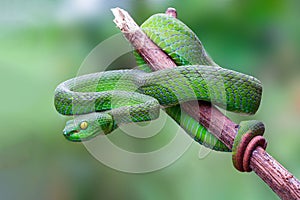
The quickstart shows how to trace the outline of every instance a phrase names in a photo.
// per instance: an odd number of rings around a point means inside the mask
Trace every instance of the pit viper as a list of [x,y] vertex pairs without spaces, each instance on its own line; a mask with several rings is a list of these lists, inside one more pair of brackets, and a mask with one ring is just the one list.
[[[180,103],[193,100],[209,101],[221,108],[237,113],[250,114],[255,114],[259,107],[262,93],[262,84],[258,79],[232,70],[221,68],[207,54],[201,42],[192,30],[180,20],[164,14],[155,14],[144,22],[141,27],[148,37],[173,59],[179,67],[152,72],[141,56],[135,52],[136,59],[139,67],[135,69],[106,71],[80,76],[66,81],[58,85],[55,91],[54,103],[57,111],[64,115],[76,115],[77,117],[67,122],[63,132],[64,136],[71,141],[81,141],[88,140],[102,133],[108,134],[123,124],[153,120],[158,119],[161,107],[198,142],[212,149],[222,151],[231,151],[228,147],[219,140],[194,119],[181,110]],[[244,122],[238,134],[241,135],[257,126],[260,122]]]

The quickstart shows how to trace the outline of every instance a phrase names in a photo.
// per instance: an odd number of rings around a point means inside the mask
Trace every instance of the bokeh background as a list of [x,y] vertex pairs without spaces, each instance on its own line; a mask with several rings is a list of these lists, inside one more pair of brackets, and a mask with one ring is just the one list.
[[[68,142],[61,134],[66,118],[57,113],[53,105],[53,91],[59,83],[76,75],[81,63],[93,48],[106,39],[120,32],[115,26],[110,8],[118,6],[127,10],[139,24],[155,13],[164,12],[167,7],[176,7],[179,18],[195,31],[214,60],[221,66],[253,75],[262,81],[264,90],[261,107],[255,116],[241,117],[229,114],[236,122],[247,119],[260,119],[267,125],[266,137],[269,141],[268,152],[279,161],[297,177],[300,178],[300,64],[300,11],[300,0],[253,0],[249,1],[227,0],[134,0],[71,0],[55,1],[45,0],[41,1],[1,0],[0,5],[0,84],[1,93],[0,114],[1,129],[0,152],[0,200],[23,199],[73,199],[198,199],[277,199],[276,195],[254,173],[244,174],[238,172],[233,168],[230,153],[212,152],[200,160],[198,154],[200,147],[196,142],[173,164],[161,170],[144,174],[130,174],[111,169],[93,158],[82,144]],[[123,68],[127,66],[133,67],[129,58],[113,63]],[[172,134],[166,127],[161,134]],[[139,140],[133,140],[130,144],[138,146]]]

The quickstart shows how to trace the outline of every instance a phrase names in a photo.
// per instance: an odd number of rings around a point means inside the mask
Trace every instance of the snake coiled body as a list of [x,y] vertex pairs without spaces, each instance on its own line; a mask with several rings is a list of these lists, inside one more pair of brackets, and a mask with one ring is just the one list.
[[209,101],[220,107],[233,112],[250,114],[254,114],[257,110],[261,101],[262,87],[260,81],[253,77],[220,67],[207,55],[199,39],[186,25],[177,19],[163,14],[156,14],[151,17],[141,26],[148,36],[179,65],[184,65],[172,69],[168,69],[147,73],[152,70],[145,64],[141,57],[137,56],[137,61],[142,70],[117,70],[85,75],[63,82],[55,89],[55,106],[58,112],[64,115],[79,115],[77,119],[68,121],[64,130],[65,137],[72,141],[80,141],[92,138],[102,132],[106,134],[111,132],[122,124],[156,119],[159,115],[160,108],[166,108],[167,113],[171,116],[201,143],[214,149],[228,151],[227,147],[210,134],[210,142],[205,139],[209,133],[197,122],[180,110],[179,104],[186,101],[197,100]]

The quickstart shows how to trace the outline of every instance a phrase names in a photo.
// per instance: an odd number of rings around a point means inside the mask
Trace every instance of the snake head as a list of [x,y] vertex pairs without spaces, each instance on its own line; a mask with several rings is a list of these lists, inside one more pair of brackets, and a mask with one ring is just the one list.
[[66,125],[63,131],[63,135],[69,140],[74,142],[78,142],[87,140],[92,138],[102,133],[106,134],[111,132],[113,129],[113,121],[112,116],[106,113],[91,113],[89,114],[81,115],[71,120],[67,121]]

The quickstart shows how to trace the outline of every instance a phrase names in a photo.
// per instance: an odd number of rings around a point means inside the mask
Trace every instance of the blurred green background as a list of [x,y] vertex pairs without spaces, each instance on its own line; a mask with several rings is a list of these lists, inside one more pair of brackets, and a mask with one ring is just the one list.
[[[124,0],[116,1],[102,0],[26,1],[16,0],[12,1],[2,0],[0,4],[0,81],[1,95],[0,114],[1,128],[0,153],[0,200],[21,199],[76,199],[206,199],[277,199],[276,195],[254,173],[244,174],[238,172],[232,167],[231,154],[227,153],[212,152],[201,160],[198,155],[200,147],[196,142],[173,164],[161,170],[144,174],[133,174],[121,172],[110,168],[93,158],[82,144],[67,142],[61,134],[66,119],[58,114],[53,105],[53,91],[59,83],[76,75],[81,64],[87,55],[102,41],[120,32],[115,26],[110,8],[118,6],[127,10],[139,24],[155,13],[164,12],[167,7],[176,7],[179,18],[195,31],[214,60],[221,66],[253,75],[262,81],[264,90],[261,107],[255,116],[241,117],[229,114],[236,122],[247,119],[260,119],[266,124],[266,137],[269,143],[268,152],[279,161],[297,177],[300,178],[300,136],[299,132],[300,126],[300,23],[300,1],[292,0],[239,1],[235,0],[172,0]],[[121,67],[132,66],[129,58],[115,63]],[[162,134],[173,134],[165,128]],[[138,145],[139,140],[133,140],[130,144]]]

